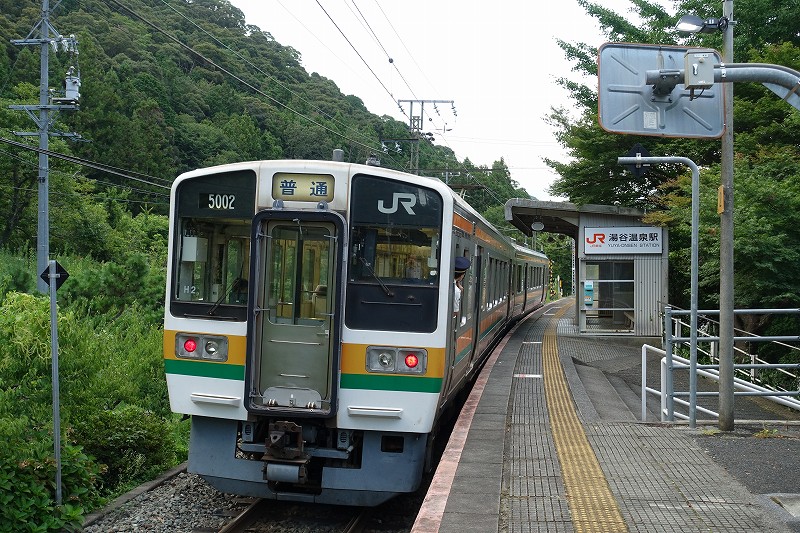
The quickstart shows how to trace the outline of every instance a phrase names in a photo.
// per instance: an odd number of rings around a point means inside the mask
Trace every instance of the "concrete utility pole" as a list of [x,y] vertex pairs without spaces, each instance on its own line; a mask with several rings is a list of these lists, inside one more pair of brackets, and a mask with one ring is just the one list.
[[[38,132],[13,132],[21,136],[39,136],[38,201],[37,262],[37,290],[43,294],[48,292],[47,284],[39,276],[49,267],[49,160],[47,152],[49,148],[49,136],[79,137],[73,133],[51,133],[50,128],[54,118],[50,112],[78,108],[80,77],[75,68],[71,67],[66,75],[63,97],[54,97],[49,86],[49,53],[51,45],[56,52],[59,47],[77,57],[77,41],[74,36],[64,37],[53,27],[49,20],[50,14],[49,0],[43,0],[42,5],[41,18],[25,39],[10,41],[16,45],[31,45],[40,46],[40,92],[38,105],[11,105],[10,109],[25,111],[38,126]],[[38,31],[39,37],[34,37]]]
[[[411,144],[411,157],[410,162],[411,172],[419,175],[419,140],[423,137],[422,130],[424,115],[424,105],[427,103],[435,105],[439,103],[448,103],[454,105],[454,100],[399,100],[398,103],[409,103],[409,131],[413,141]],[[414,116],[414,103],[420,104],[420,110],[419,115]],[[432,133],[428,134],[428,140],[432,140]],[[454,106],[452,111],[456,112]]]
[[[733,83],[723,83],[723,91],[724,113],[723,118],[725,127],[721,145],[721,182],[719,203],[721,207],[720,218],[720,269],[719,382],[719,430],[731,432],[734,428],[734,252],[734,179],[733,110]],[[723,17],[729,21],[724,31],[722,61],[727,64],[733,63],[733,0],[723,0]]]

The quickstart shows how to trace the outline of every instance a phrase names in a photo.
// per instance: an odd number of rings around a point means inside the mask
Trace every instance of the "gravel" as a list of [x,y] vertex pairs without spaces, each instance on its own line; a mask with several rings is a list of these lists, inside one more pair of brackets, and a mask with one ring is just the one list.
[[196,475],[187,473],[180,468],[179,473],[172,472],[149,486],[142,487],[120,498],[98,514],[87,517],[84,528],[85,533],[138,532],[190,533],[200,530],[216,531],[243,508],[242,500],[217,491]]
[[[199,476],[185,472],[184,464],[150,483],[141,486],[114,501],[104,509],[86,518],[83,531],[87,533],[127,533],[132,532],[163,533],[201,533],[217,531],[251,503],[252,499],[221,493],[209,485]],[[355,512],[353,507],[285,502],[271,502],[276,505],[270,509],[269,518],[265,524],[254,523],[248,531],[265,531],[285,533],[321,533],[329,531],[339,531]],[[425,495],[426,483],[416,493],[401,495],[373,509],[365,529],[369,532],[392,533],[408,533],[411,529],[418,510]]]

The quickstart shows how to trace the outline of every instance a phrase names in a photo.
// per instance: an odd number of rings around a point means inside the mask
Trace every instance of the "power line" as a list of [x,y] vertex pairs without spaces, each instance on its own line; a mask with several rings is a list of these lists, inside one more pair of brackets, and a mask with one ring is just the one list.
[[351,1],[367,28],[383,51],[389,61],[415,99],[418,98],[417,97],[413,90],[397,66],[392,56],[388,52],[362,12],[355,2],[355,0],[351,0]]
[[392,99],[396,103],[398,107],[405,116],[410,119],[401,105],[366,61],[356,47],[355,47],[347,36],[333,19],[326,9],[320,4],[319,0],[315,0],[317,4],[322,10],[356,54],[361,60],[373,76],[378,82],[384,90]]
[[359,131],[340,121],[334,116],[328,113],[311,101],[285,84],[274,76],[263,70],[247,58],[233,49],[192,20],[172,6],[165,0],[160,1],[175,13],[191,24],[197,29],[205,34],[212,39],[219,45],[226,49],[248,65],[274,82],[282,88],[313,108],[323,116],[332,122],[336,123],[354,134],[366,138]]
[[[121,169],[69,155],[49,150],[36,147],[23,143],[0,137],[0,142],[23,149],[32,151],[50,156],[97,170],[122,177],[128,179],[141,182],[153,186],[169,190],[170,186],[152,182],[126,173]],[[159,180],[162,178],[150,177]]]
[[375,0],[375,3],[383,15],[395,35],[398,39],[412,61],[423,76],[430,85],[436,90],[429,78],[426,75],[414,58],[413,55],[405,44],[403,40],[400,36],[383,9],[380,5],[379,1]]

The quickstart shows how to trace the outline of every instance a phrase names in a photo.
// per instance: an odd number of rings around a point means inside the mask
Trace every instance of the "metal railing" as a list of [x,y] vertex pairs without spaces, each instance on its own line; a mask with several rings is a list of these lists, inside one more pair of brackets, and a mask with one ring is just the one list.
[[[648,345],[642,345],[642,421],[646,421],[647,395],[658,395],[661,399],[661,421],[674,421],[676,417],[687,420],[694,428],[697,410],[712,417],[719,417],[714,411],[697,406],[697,396],[717,396],[719,391],[697,392],[696,377],[701,376],[719,381],[719,367],[717,353],[719,338],[699,329],[695,335],[696,352],[706,357],[712,364],[698,364],[696,353],[688,359],[675,355],[676,349],[691,343],[691,330],[688,336],[683,333],[690,326],[679,317],[690,315],[688,311],[666,307],[664,316],[665,350]],[[790,397],[800,397],[800,391],[771,387],[759,378],[759,370],[772,369],[784,374],[797,382],[800,371],[800,363],[780,364],[769,363],[737,346],[734,353],[743,359],[749,359],[750,363],[734,364],[735,374],[740,377],[734,377],[734,396],[760,396],[800,411],[800,399]],[[800,347],[786,344],[790,342],[800,342],[800,336],[760,336],[747,333],[734,337],[734,343],[745,341],[749,343],[760,342],[774,343],[788,350],[800,350]],[[654,352],[663,355],[661,362],[661,391],[647,386],[647,352]],[[675,391],[673,375],[676,370],[688,368],[690,373],[689,391]],[[734,311],[735,314],[800,314],[800,309],[752,309]],[[699,311],[705,317],[719,315],[719,310]],[[688,408],[688,414],[675,413],[675,404]],[[700,345],[707,345],[709,349],[701,349]],[[687,401],[681,397],[689,397]]]

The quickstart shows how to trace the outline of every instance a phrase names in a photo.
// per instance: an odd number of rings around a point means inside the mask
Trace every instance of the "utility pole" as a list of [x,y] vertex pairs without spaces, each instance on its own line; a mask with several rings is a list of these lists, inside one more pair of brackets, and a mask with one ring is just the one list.
[[56,96],[55,91],[51,92],[49,85],[49,53],[51,45],[56,53],[60,47],[74,56],[78,55],[77,42],[73,34],[65,38],[51,25],[49,0],[43,0],[40,19],[25,39],[11,40],[12,44],[23,46],[40,46],[40,92],[38,105],[11,105],[10,109],[25,111],[38,127],[37,132],[13,132],[17,136],[39,136],[38,203],[37,260],[37,288],[40,293],[48,293],[48,287],[44,280],[38,276],[49,267],[49,158],[47,152],[49,148],[49,136],[80,137],[73,133],[49,132],[54,118],[53,112],[78,109],[80,78],[79,72],[72,66],[67,72],[64,84],[63,97]]
[[[725,127],[721,145],[721,182],[719,203],[722,208],[720,215],[720,269],[719,366],[720,399],[719,404],[719,430],[724,431],[733,431],[734,427],[734,252],[734,182],[733,107],[733,83],[723,83],[724,121]],[[723,50],[722,59],[725,64],[733,64],[733,0],[723,0],[723,16],[728,22],[723,35]]]
[[[413,141],[411,144],[411,155],[410,162],[411,172],[419,175],[419,140],[423,137],[422,130],[424,115],[424,106],[426,103],[435,105],[439,103],[450,103],[455,114],[454,100],[399,100],[398,103],[409,103],[409,131]],[[414,115],[414,104],[419,104],[420,108],[419,115]],[[432,140],[433,133],[423,134],[428,140]]]

